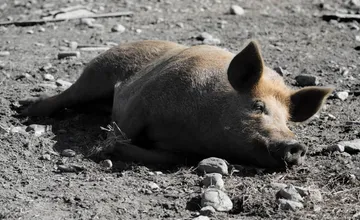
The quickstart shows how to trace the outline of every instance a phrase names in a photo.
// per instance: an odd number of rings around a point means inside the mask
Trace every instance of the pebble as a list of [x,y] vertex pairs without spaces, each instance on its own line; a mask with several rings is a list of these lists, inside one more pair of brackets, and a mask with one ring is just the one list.
[[109,159],[105,159],[107,160],[104,160],[100,162],[100,166],[101,166],[106,169],[111,169],[113,166],[113,164],[111,160]]
[[342,92],[337,92],[335,93],[335,97],[343,101],[344,101],[348,98],[349,94],[347,91],[340,91]]
[[279,67],[275,67],[274,70],[275,71],[281,76],[285,76],[290,75],[290,73],[282,68],[283,67],[277,66]]
[[33,34],[35,32],[32,30],[27,30],[26,33],[29,34]]
[[121,33],[125,32],[126,28],[122,25],[121,24],[118,24],[114,25],[111,29],[112,32],[117,32]]
[[58,165],[57,168],[60,172],[70,172],[70,173],[82,171],[84,170],[84,168],[80,166],[76,165]]
[[40,68],[40,70],[45,71],[46,71],[52,68],[53,67],[51,63],[46,63],[45,65]]
[[26,132],[34,132],[34,134],[37,138],[38,137],[44,134],[51,129],[49,129],[50,127],[46,125],[31,124],[33,125],[29,125],[26,129]]
[[43,154],[40,158],[42,160],[50,161],[51,159],[51,155],[47,154]]
[[212,206],[206,206],[200,209],[200,214],[204,216],[211,216],[215,215],[216,211]]
[[56,82],[55,82],[57,86],[62,87],[68,88],[69,87],[73,84],[72,83],[61,79],[57,79]]
[[25,126],[16,126],[10,129],[10,133],[20,133],[25,134],[27,133],[26,130],[27,127]]
[[38,84],[39,86],[47,88],[55,89],[58,87],[54,84],[56,83],[51,82],[53,83],[42,83]]
[[80,18],[80,23],[83,24],[87,25],[89,27],[93,27],[93,22],[96,20],[93,18],[82,18],[81,20]]
[[222,41],[219,40],[221,39],[215,38],[213,36],[206,32],[204,32],[202,33],[196,37],[196,39],[201,41],[205,44],[211,44],[213,45],[218,44]]
[[222,175],[228,175],[228,169],[227,162],[224,160],[219,158],[213,157],[209,157],[211,158],[207,158],[199,162],[197,169],[201,172],[204,173],[218,173]]
[[74,150],[70,149],[65,149],[61,152],[61,156],[68,157],[73,157],[77,154],[76,153]]
[[213,187],[217,188],[221,190],[224,189],[224,182],[222,178],[222,175],[218,173],[208,173],[210,174],[205,174],[204,179],[203,177],[202,184],[206,187]]
[[38,47],[42,47],[46,45],[43,43],[42,43],[37,42],[33,44]]
[[300,202],[293,201],[285,199],[279,199],[278,201],[280,205],[280,208],[284,210],[288,210],[295,211],[301,209],[305,208],[304,207],[302,203]]
[[45,32],[45,28],[43,27],[39,27],[38,32]]
[[49,74],[44,74],[43,76],[44,80],[49,81],[54,81],[55,79],[53,75]]
[[360,139],[353,139],[355,140],[347,141],[340,141],[337,145],[343,146],[344,147],[344,151],[350,154],[352,154],[359,153],[360,151]]
[[80,52],[78,51],[62,51],[58,53],[58,59],[61,59],[69,57],[76,57],[76,58],[80,57]]
[[230,14],[235,15],[243,15],[245,12],[243,8],[237,5],[232,5],[230,8]]
[[314,86],[319,84],[319,80],[318,77],[306,74],[301,74],[297,76],[296,75],[295,80],[296,80],[298,85],[301,86]]
[[71,43],[70,41],[68,45],[71,50],[76,50],[78,46],[78,43],[75,41],[71,41]]
[[210,220],[210,218],[209,217],[200,215],[200,216],[194,218],[191,220]]
[[8,51],[0,51],[0,57],[3,57],[11,55],[10,54],[10,52]]
[[154,190],[155,190],[155,191],[160,189],[159,185],[153,182],[149,182],[147,185],[149,189]]
[[136,31],[135,29],[136,33],[140,34],[141,32],[142,34],[142,30],[140,29],[136,29]]
[[92,28],[99,29],[99,30],[103,30],[104,29],[104,25],[100,24],[94,24],[90,27]]
[[222,191],[218,189],[214,188],[207,188],[202,195],[201,201],[201,205],[202,207],[211,206],[216,210],[219,211],[229,211],[233,208],[233,204],[230,198]]
[[9,132],[10,129],[9,129],[4,126],[0,125],[0,134],[4,134]]
[[281,198],[289,200],[298,202],[302,202],[304,201],[300,194],[299,193],[295,188],[293,185],[288,185],[287,187],[280,189],[276,195],[277,198]]

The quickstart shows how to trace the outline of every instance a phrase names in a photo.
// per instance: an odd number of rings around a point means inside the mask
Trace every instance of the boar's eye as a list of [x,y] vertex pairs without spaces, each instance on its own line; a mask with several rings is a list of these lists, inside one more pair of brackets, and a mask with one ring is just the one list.
[[257,100],[255,101],[254,102],[252,108],[252,109],[255,113],[260,114],[265,113],[265,103],[263,101]]

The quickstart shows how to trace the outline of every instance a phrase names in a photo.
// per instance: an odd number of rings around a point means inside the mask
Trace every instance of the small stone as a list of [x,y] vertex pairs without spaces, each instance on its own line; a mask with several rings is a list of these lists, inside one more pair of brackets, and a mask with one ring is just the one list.
[[218,173],[208,173],[210,174],[205,174],[203,181],[202,179],[202,184],[206,187],[213,187],[217,188],[221,190],[224,189],[224,182],[222,178],[222,175]]
[[76,57],[76,58],[80,57],[80,52],[78,51],[62,51],[58,53],[58,59],[61,59],[69,57]]
[[107,159],[102,161],[101,160],[100,164],[103,168],[107,169],[111,169],[113,166],[113,164],[111,160],[110,159]]
[[233,204],[230,198],[222,191],[218,189],[214,188],[207,188],[202,195],[201,201],[201,205],[202,207],[211,206],[216,210],[219,211],[229,211],[233,208]]
[[96,20],[93,18],[82,18],[81,20],[80,18],[80,23],[83,24],[84,24],[91,28],[92,26],[93,28],[93,22]]
[[26,129],[26,132],[34,132],[34,134],[37,138],[38,137],[46,133],[47,133],[47,131],[51,130],[50,127],[50,126],[45,125],[31,124],[33,125],[29,125]]
[[303,74],[296,76],[295,79],[296,80],[298,85],[301,86],[314,86],[319,84],[319,79],[315,76],[310,75],[306,74]]
[[235,15],[243,15],[245,12],[243,8],[237,5],[232,5],[230,8],[230,14]]
[[339,152],[343,152],[345,151],[345,147],[343,145],[337,144],[335,144],[330,146],[326,149],[331,152],[337,152],[335,151]]
[[33,34],[35,32],[32,30],[27,30],[26,33],[29,34]]
[[71,41],[71,43],[70,41],[68,45],[71,50],[76,50],[78,46],[78,43],[75,41]]
[[56,89],[58,87],[54,84],[56,83],[50,82],[52,83],[42,83],[38,84],[38,86],[46,88]]
[[33,44],[38,47],[42,47],[46,45],[43,43],[42,43],[37,42]]
[[38,32],[45,32],[45,28],[43,27],[39,27]]
[[78,18],[89,16],[95,15],[94,14],[94,13],[88,10],[83,8],[79,8],[74,10],[61,12],[62,13],[57,13],[55,16],[56,19],[66,19],[64,20]]
[[140,34],[141,32],[142,34],[142,30],[140,29],[136,29],[136,33]]
[[55,83],[56,83],[57,86],[62,87],[69,87],[73,84],[69,82],[61,79],[57,79]]
[[10,129],[10,133],[20,133],[25,134],[27,133],[26,130],[27,127],[25,126],[18,126],[14,127]]
[[209,217],[200,215],[200,216],[194,218],[191,220],[210,220],[210,218]]
[[104,25],[100,24],[94,24],[90,27],[93,28],[100,30],[104,30],[105,29]]
[[195,38],[198,40],[203,41],[204,44],[208,44],[213,45],[218,44],[222,41],[219,40],[221,39],[215,38],[213,36],[206,32],[204,32],[202,33]]
[[65,149],[61,152],[61,156],[68,157],[73,157],[77,154],[76,153],[74,150],[70,149]]
[[154,191],[155,189],[155,191],[160,189],[160,188],[157,184],[153,182],[149,182],[147,186],[148,186],[148,188]]
[[349,94],[347,91],[343,91],[341,92],[337,92],[335,93],[335,97],[343,101],[344,101],[348,98]]
[[211,206],[204,206],[206,207],[201,208],[200,213],[201,215],[206,216],[214,216],[216,212],[216,210]]
[[355,38],[356,41],[360,41],[360,35],[356,35]]
[[204,173],[218,173],[222,175],[228,175],[228,169],[227,162],[222,159],[214,157],[210,157],[199,162],[197,169],[201,172]]
[[360,139],[353,139],[355,140],[347,141],[341,141],[337,144],[340,145],[344,146],[344,151],[350,154],[355,154],[360,152]]
[[351,6],[360,7],[360,0],[350,0],[350,2],[349,2]]
[[46,64],[39,69],[42,71],[47,71],[53,67],[51,63],[48,63]]
[[10,52],[8,51],[0,51],[0,57],[3,57],[11,55],[10,54]]
[[86,170],[82,167],[77,165],[58,165],[57,167],[58,171],[63,172],[67,172],[72,173],[81,171]]
[[163,175],[163,172],[159,171],[155,171],[155,174],[158,175]]
[[277,198],[281,198],[293,201],[299,202],[303,202],[303,198],[301,196],[298,192],[293,185],[288,185],[287,187],[280,189],[276,195]]
[[180,28],[184,28],[184,24],[181,22],[177,23],[176,22],[176,26]]
[[114,25],[111,29],[112,32],[117,32],[121,33],[125,32],[126,28],[122,25],[121,24],[118,24]]
[[333,120],[336,120],[336,117],[333,115],[329,113],[328,112],[327,117],[328,117]]
[[50,74],[44,74],[43,76],[44,80],[48,81],[52,81],[55,80],[54,76]]
[[280,203],[280,208],[284,210],[288,210],[295,211],[301,209],[305,208],[304,207],[302,203],[300,202],[293,201],[285,199],[278,199],[279,205]]
[[51,159],[51,155],[47,154],[43,154],[40,158],[42,160],[50,161]]

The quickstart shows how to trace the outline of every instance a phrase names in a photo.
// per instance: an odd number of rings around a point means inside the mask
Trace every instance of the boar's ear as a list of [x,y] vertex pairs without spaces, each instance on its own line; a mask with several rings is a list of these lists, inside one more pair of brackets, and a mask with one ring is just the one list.
[[251,41],[241,52],[234,57],[230,64],[228,68],[228,79],[233,88],[239,91],[249,90],[255,86],[261,78],[264,67],[263,60],[260,51],[259,47],[255,41]]
[[308,119],[316,113],[321,107],[326,98],[331,94],[333,90],[332,88],[310,87],[305,87],[307,88],[300,89],[296,91],[291,95],[290,100],[290,109],[291,121],[298,122],[302,122]]

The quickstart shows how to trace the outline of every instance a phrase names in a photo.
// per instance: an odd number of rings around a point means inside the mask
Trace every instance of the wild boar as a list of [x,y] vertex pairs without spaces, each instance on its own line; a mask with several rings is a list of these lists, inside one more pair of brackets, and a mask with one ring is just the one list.
[[131,141],[131,144],[116,144],[112,147],[104,150],[108,153],[116,153],[120,159],[148,164],[175,164],[190,160],[213,156],[223,158],[234,163],[251,164],[263,167],[281,167],[301,164],[304,160],[307,147],[297,141],[294,133],[286,126],[289,121],[302,122],[314,115],[321,107],[323,102],[332,91],[332,88],[308,87],[294,91],[286,86],[281,76],[264,65],[258,44],[253,40],[237,55],[217,47],[204,45],[189,47],[166,41],[141,41],[121,45],[110,49],[92,60],[86,67],[80,77],[70,88],[55,96],[22,101],[23,105],[29,105],[21,114],[28,116],[48,116],[61,109],[84,105],[91,106],[99,102],[112,105],[112,119]]

